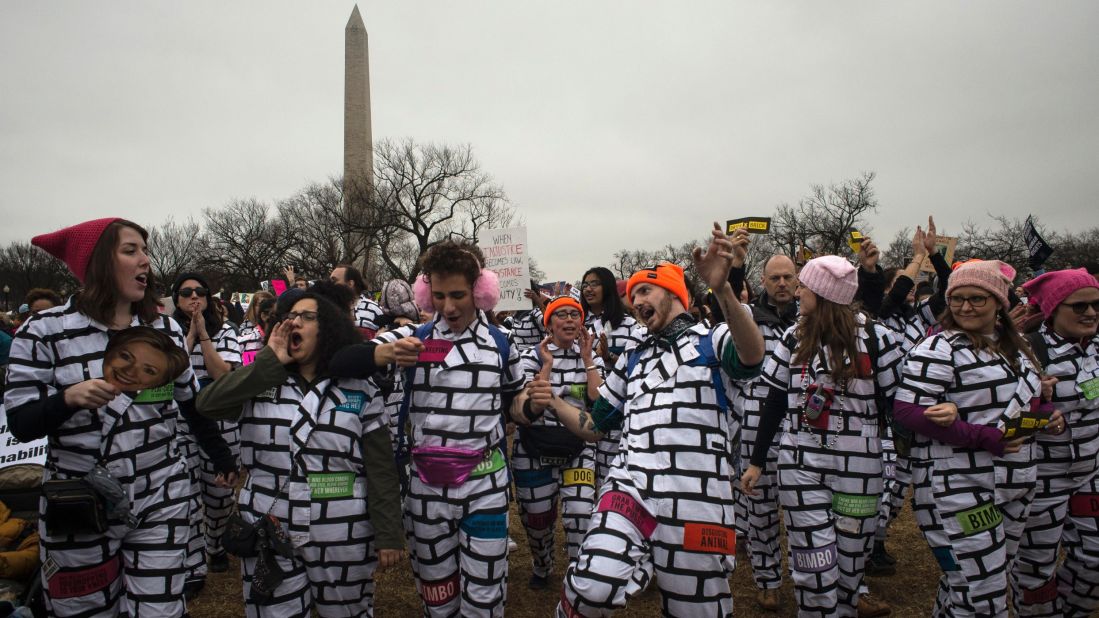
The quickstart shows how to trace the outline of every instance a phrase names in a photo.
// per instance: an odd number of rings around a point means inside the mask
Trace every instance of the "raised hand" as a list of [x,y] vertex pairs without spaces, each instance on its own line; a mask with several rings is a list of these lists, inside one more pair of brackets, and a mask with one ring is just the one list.
[[933,217],[929,216],[927,229],[925,233],[924,242],[924,246],[926,250],[926,254],[929,255],[936,251],[937,236],[936,229]]
[[913,236],[912,243],[912,254],[914,259],[921,261],[928,253],[925,246],[925,241],[926,235],[921,226],[917,226],[916,230]]
[[692,253],[695,269],[704,282],[713,290],[719,290],[728,284],[728,274],[733,264],[734,254],[734,243],[723,231],[719,223],[714,222],[709,245],[704,254],[701,248],[696,247]]
[[284,320],[274,327],[268,339],[267,347],[273,351],[281,364],[285,365],[290,364],[293,360],[289,352],[289,339],[293,329],[292,320]]
[[585,365],[591,365],[593,361],[593,348],[596,338],[591,332],[586,329],[582,329],[578,339],[581,358]]
[[416,365],[419,354],[423,351],[424,346],[421,340],[415,337],[405,337],[393,343],[394,358],[397,365],[401,367],[411,367]]
[[296,273],[293,267],[289,265],[287,265],[284,270],[284,275],[289,285],[293,285],[295,281],[296,277]]

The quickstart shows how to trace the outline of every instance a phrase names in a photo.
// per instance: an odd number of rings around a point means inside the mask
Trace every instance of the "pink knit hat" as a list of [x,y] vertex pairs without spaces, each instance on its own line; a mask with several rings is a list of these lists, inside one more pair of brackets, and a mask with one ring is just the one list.
[[969,261],[958,267],[950,276],[946,295],[950,296],[957,287],[972,286],[980,288],[988,292],[995,297],[1002,308],[1009,309],[1008,292],[1016,273],[1013,267],[998,260]]
[[1030,298],[1037,303],[1044,317],[1049,319],[1058,306],[1068,297],[1079,289],[1091,287],[1099,289],[1099,281],[1084,268],[1048,272],[1022,285]]
[[806,263],[798,275],[799,283],[821,297],[838,304],[847,305],[852,302],[858,289],[857,270],[852,264],[842,257],[831,255],[827,255],[812,259]]
[[66,264],[79,281],[83,283],[85,272],[93,250],[102,235],[109,225],[120,219],[116,217],[97,219],[78,224],[50,233],[37,236],[31,239],[32,244],[46,251]]

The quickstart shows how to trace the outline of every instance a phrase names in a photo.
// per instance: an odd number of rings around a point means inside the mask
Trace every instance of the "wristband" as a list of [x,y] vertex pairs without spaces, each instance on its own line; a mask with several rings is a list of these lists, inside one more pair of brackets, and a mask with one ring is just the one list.
[[598,366],[593,364],[585,367],[585,371],[597,370],[598,368]]
[[200,338],[199,341],[202,342],[206,341],[210,341],[212,340],[208,337],[209,338]]

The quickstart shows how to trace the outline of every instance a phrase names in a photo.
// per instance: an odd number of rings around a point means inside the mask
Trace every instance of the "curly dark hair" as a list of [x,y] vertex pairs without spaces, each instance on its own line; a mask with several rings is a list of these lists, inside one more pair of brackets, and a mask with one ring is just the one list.
[[479,276],[484,263],[484,257],[480,249],[475,244],[448,240],[431,247],[421,258],[420,263],[421,270],[427,276],[429,283],[432,275],[444,275],[462,274],[472,288]]
[[317,303],[318,327],[317,347],[315,353],[317,361],[316,369],[318,375],[324,375],[327,371],[329,364],[336,353],[346,346],[362,342],[362,337],[359,331],[354,326],[347,311],[339,307],[326,296],[314,292],[314,287],[310,289],[296,299],[295,304],[303,300],[312,299]]
[[58,293],[51,289],[45,288],[33,288],[26,293],[24,302],[29,306],[40,300],[49,300],[55,306],[61,305],[63,301]]
[[307,290],[329,300],[339,307],[345,307],[348,312],[353,310],[358,298],[355,294],[349,287],[327,281],[318,281],[315,285]]

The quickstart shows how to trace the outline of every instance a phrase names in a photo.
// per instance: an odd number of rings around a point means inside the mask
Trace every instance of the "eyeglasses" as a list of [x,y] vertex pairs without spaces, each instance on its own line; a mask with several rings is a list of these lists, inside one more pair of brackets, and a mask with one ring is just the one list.
[[949,296],[946,300],[950,307],[958,309],[962,308],[967,301],[972,308],[981,308],[986,304],[990,297],[986,295],[975,295],[970,297],[956,296]]
[[292,311],[285,314],[284,319],[290,321],[292,321],[300,317],[303,323],[309,323],[317,321],[318,317],[318,312],[314,311],[310,311],[294,312]]
[[601,283],[597,281],[591,282],[582,282],[579,289],[583,290],[595,288],[600,288],[602,287]]
[[582,315],[580,311],[574,310],[558,310],[551,315],[560,319],[579,319]]
[[193,288],[189,287],[180,288],[178,292],[179,296],[186,298],[190,298],[194,294],[201,298],[207,297],[208,291],[207,289],[203,287],[197,287]]
[[1071,308],[1074,313],[1082,316],[1087,310],[1090,307],[1094,312],[1099,313],[1099,300],[1095,301],[1084,301],[1073,303],[1062,303],[1062,305]]

